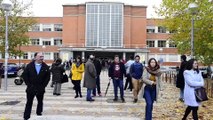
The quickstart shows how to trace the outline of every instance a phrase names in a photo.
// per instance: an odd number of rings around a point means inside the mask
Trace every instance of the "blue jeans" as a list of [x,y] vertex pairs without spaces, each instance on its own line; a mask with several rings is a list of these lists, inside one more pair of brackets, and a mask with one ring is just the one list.
[[91,100],[92,99],[91,95],[92,89],[87,88],[87,95],[86,100]]
[[118,98],[118,94],[117,96],[118,90],[118,86],[120,89],[120,95],[122,99],[124,97],[124,93],[123,80],[121,79],[115,79],[117,80],[113,79],[114,91],[114,97],[117,98]]
[[145,120],[152,120],[152,116],[153,104],[156,99],[156,86],[146,85],[144,89],[144,96],[146,103],[146,109]]
[[[97,88],[98,94],[101,94],[100,87],[100,78],[99,74],[96,78],[96,86]],[[93,95],[96,96],[96,88],[94,89],[93,90]]]

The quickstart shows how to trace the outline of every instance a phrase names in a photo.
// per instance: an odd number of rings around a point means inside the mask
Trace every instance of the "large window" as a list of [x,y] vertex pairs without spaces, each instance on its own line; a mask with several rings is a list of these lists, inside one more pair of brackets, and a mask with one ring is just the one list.
[[62,39],[60,38],[55,38],[54,41],[54,45],[58,46],[62,45]]
[[148,26],[146,27],[147,33],[155,33],[155,26]]
[[59,57],[59,53],[54,53],[54,59],[60,58]]
[[123,45],[123,4],[117,3],[87,3],[86,6],[86,46],[89,47],[122,47]]
[[178,60],[178,55],[169,55],[169,61],[172,62],[177,62]]
[[43,26],[42,30],[45,31],[51,31],[52,25],[50,24],[43,24]]
[[159,26],[158,29],[158,33],[166,33],[166,28],[161,26]]
[[42,45],[48,46],[51,45],[51,39],[44,39],[43,37],[42,41]]
[[47,52],[48,53],[44,53],[44,59],[46,60],[50,60],[51,58],[51,53]]
[[31,44],[32,45],[40,45],[40,41],[39,38],[32,38],[31,40],[30,38]]
[[62,24],[54,24],[54,31],[62,31]]
[[169,47],[174,48],[178,46],[172,41],[169,41]]
[[28,53],[24,53],[23,58],[24,59],[28,59]]
[[164,40],[159,40],[158,43],[158,47],[166,47],[166,41]]
[[150,47],[155,47],[155,41],[147,41],[147,46]]
[[31,31],[36,31],[34,32],[39,31],[40,31],[40,25],[38,24],[34,25],[28,30]]

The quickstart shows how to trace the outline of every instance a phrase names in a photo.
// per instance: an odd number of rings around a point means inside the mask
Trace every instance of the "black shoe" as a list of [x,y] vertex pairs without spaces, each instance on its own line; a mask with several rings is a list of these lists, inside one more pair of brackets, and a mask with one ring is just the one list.
[[88,99],[85,101],[90,101],[91,102],[96,100],[93,99]]
[[134,101],[132,102],[137,103],[138,99],[134,99]]
[[42,113],[37,113],[37,116],[42,116]]
[[125,103],[125,99],[123,98],[121,98],[122,103]]
[[114,98],[113,100],[114,102],[118,101],[118,98]]
[[184,102],[184,99],[183,98],[179,98],[180,101],[183,102]]
[[75,98],[78,98],[80,96],[76,95]]
[[53,93],[53,95],[58,95],[55,93]]
[[62,95],[60,93],[56,93],[57,97],[58,96]]
[[80,95],[80,98],[82,98],[82,95]]

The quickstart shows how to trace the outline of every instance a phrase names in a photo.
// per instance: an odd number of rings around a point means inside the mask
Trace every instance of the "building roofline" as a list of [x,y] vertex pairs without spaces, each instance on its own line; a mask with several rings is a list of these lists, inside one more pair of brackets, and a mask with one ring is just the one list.
[[88,3],[114,3],[122,4],[125,6],[140,7],[144,7],[147,8],[147,6],[143,5],[138,5],[130,4],[122,2],[116,1],[103,1],[105,2],[98,1],[96,2],[94,1],[92,2],[78,3],[66,3],[62,5],[63,7],[66,6],[83,6],[87,4]]

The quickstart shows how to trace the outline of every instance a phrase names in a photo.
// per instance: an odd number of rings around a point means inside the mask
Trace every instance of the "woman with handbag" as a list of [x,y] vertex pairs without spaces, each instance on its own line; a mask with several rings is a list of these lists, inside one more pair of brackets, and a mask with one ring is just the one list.
[[76,60],[77,60],[75,64],[74,62],[72,65],[71,71],[72,75],[72,80],[74,85],[75,93],[76,93],[75,98],[80,97],[78,96],[82,97],[81,89],[81,85],[82,75],[84,71],[84,64],[83,64],[80,56],[78,56]]
[[142,79],[145,84],[143,97],[145,98],[146,103],[146,107],[145,120],[152,120],[152,115],[153,105],[154,101],[157,101],[157,97],[160,89],[161,75],[160,67],[157,62],[155,58],[151,58],[148,62],[148,66],[146,67],[145,68],[143,72]]
[[188,106],[185,111],[184,118],[183,116],[182,120],[186,120],[187,117],[192,110],[192,115],[194,120],[198,120],[198,115],[197,113],[199,105],[200,107],[200,102],[197,102],[196,99],[195,93],[195,89],[204,86],[204,81],[200,71],[199,71],[198,67],[198,63],[196,59],[191,59],[187,62],[186,66],[186,70],[184,72],[185,83],[184,94],[184,103]]
[[50,68],[52,75],[52,81],[54,82],[54,86],[53,95],[57,95],[57,96],[61,95],[61,84],[63,77],[63,73],[65,72],[64,67],[61,63],[62,63],[62,60],[59,58],[57,58],[55,62],[54,64],[53,62],[51,69]]

